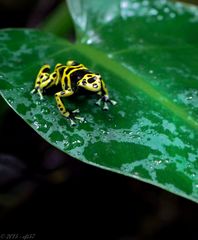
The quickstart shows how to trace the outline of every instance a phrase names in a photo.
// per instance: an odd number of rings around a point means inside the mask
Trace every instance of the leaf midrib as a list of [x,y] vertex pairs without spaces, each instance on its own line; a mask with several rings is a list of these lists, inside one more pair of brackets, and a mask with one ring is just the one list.
[[150,85],[140,76],[126,68],[119,63],[118,63],[112,58],[110,58],[104,53],[99,50],[84,44],[76,44],[74,48],[82,54],[84,55],[88,58],[90,58],[94,59],[96,64],[100,65],[104,68],[116,75],[118,76],[125,81],[127,81],[129,84],[145,93],[151,98],[158,102],[172,113],[181,119],[189,125],[195,129],[198,130],[198,122],[191,116],[182,108],[168,99],[168,98],[158,91],[152,86]]
[[135,44],[134,43],[134,47],[131,47],[127,49],[128,48],[121,49],[117,51],[112,52],[111,54],[112,56],[126,53],[131,52],[142,50],[147,51],[159,49],[162,50],[176,50],[180,49],[178,50],[193,49],[198,49],[198,46],[192,45],[179,46],[175,47],[175,45],[164,46],[162,45],[153,45],[139,46]]

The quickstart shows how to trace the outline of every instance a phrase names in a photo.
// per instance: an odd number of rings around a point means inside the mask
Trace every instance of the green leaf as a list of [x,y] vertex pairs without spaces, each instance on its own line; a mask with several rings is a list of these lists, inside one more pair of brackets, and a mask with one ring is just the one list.
[[[76,44],[71,44],[52,35],[32,30],[5,30],[0,32],[0,92],[14,110],[43,137],[52,144],[72,156],[85,162],[148,182],[198,203],[198,124],[197,120],[198,106],[198,8],[191,6],[187,6],[180,3],[173,3],[165,0],[139,1],[128,0],[100,1],[77,0],[68,2],[76,27],[78,39]],[[82,116],[86,116],[86,123],[80,124],[76,127],[71,127],[65,119],[58,113],[53,96],[45,96],[44,102],[40,100],[38,95],[30,95],[38,69],[46,62],[53,66],[58,62],[64,63],[69,59],[75,59],[102,75],[108,87],[111,98],[118,102],[117,106],[112,106],[108,112],[104,112],[94,104],[96,97],[81,96],[65,99],[65,105],[71,109],[80,108]]]

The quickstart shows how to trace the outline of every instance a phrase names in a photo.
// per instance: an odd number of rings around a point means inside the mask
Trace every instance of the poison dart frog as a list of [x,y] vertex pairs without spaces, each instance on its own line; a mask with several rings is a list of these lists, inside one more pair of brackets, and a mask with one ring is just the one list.
[[70,60],[64,65],[59,63],[55,65],[54,71],[50,74],[50,65],[46,64],[41,67],[36,78],[34,88],[30,93],[38,93],[41,99],[43,99],[43,94],[45,90],[56,86],[60,87],[59,91],[55,93],[55,99],[60,113],[70,121],[71,125],[75,125],[75,119],[83,122],[85,118],[75,115],[79,113],[79,109],[71,111],[66,109],[62,101],[62,97],[68,97],[74,94],[78,94],[78,89],[82,88],[88,91],[96,93],[100,95],[100,99],[95,103],[100,106],[103,105],[103,110],[109,110],[108,103],[115,105],[116,101],[110,99],[109,96],[108,91],[102,78],[101,75],[93,72],[83,65],[72,60]]

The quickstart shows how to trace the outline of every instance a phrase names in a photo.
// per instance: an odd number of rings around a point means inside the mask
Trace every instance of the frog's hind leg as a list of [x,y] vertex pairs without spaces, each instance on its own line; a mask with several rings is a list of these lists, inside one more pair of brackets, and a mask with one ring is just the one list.
[[44,81],[49,78],[50,74],[50,66],[47,64],[46,64],[42,66],[39,71],[36,78],[35,83],[34,89],[31,91],[33,92],[37,90],[39,88],[43,81]]
[[40,96],[41,99],[43,99],[42,93],[43,91],[44,86],[45,88],[46,83],[48,80],[50,76],[49,70],[50,72],[50,67],[47,63],[46,65],[42,66],[38,73],[35,81],[35,85],[33,90],[30,92],[33,93],[37,92]]

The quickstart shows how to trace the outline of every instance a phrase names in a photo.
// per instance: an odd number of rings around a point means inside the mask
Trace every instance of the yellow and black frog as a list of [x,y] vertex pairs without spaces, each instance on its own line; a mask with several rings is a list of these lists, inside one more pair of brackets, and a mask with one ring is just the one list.
[[108,110],[108,103],[115,105],[117,101],[110,100],[107,89],[103,80],[100,74],[97,74],[91,71],[86,67],[84,65],[70,59],[65,65],[59,63],[55,65],[54,71],[50,74],[50,66],[47,64],[41,67],[36,78],[35,86],[31,93],[37,92],[39,94],[41,99],[43,99],[43,94],[44,90],[57,86],[60,86],[60,91],[55,93],[55,99],[59,110],[61,114],[65,117],[71,121],[71,125],[75,125],[75,119],[79,120],[80,122],[84,122],[84,118],[75,115],[80,112],[78,109],[71,111],[67,110],[62,102],[61,98],[70,96],[78,93],[77,89],[82,88],[87,91],[94,92],[101,96],[99,100],[95,103],[100,106],[103,102],[103,110]]

